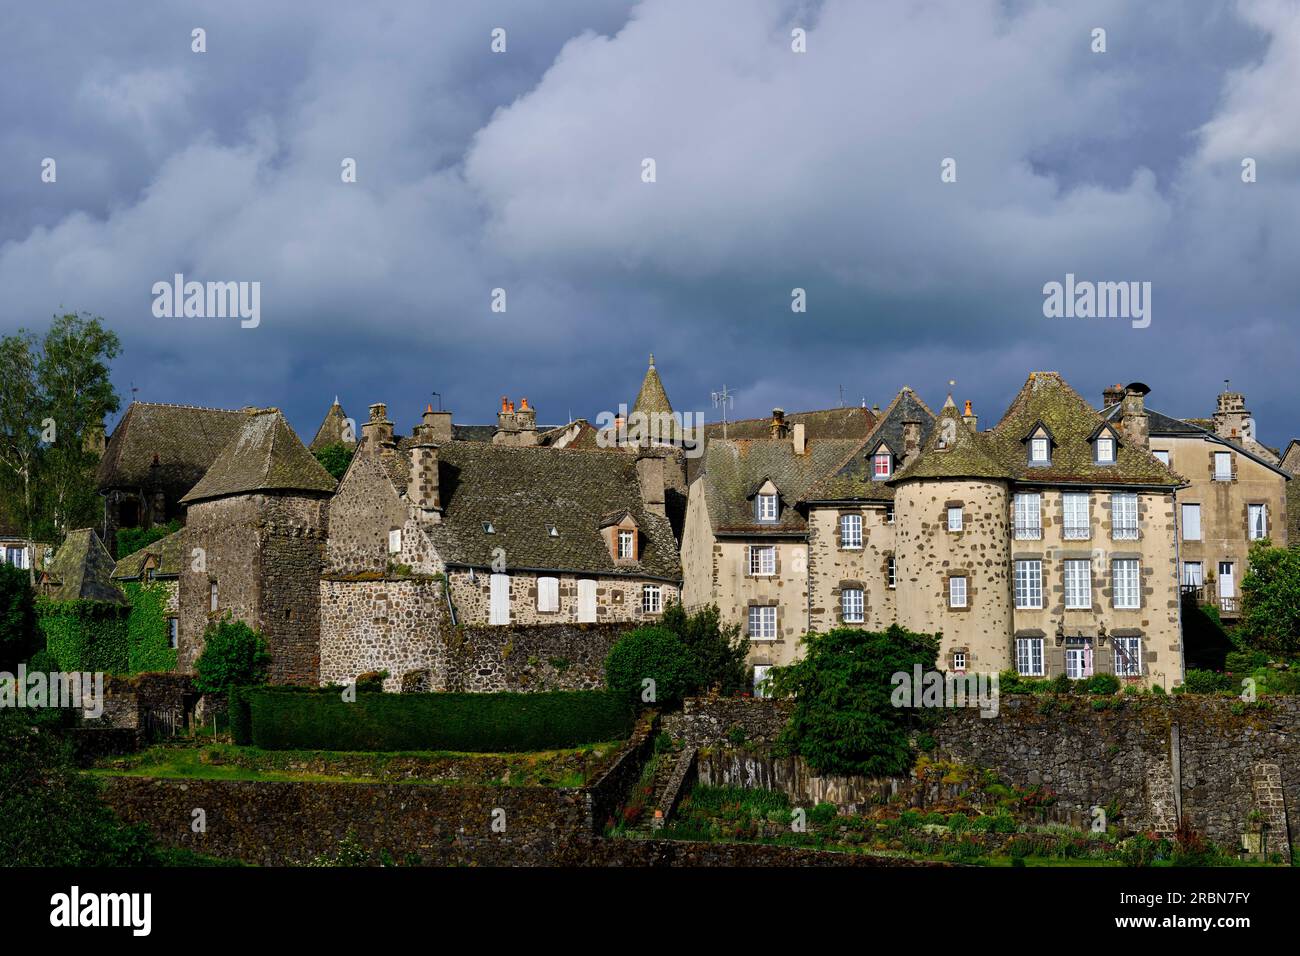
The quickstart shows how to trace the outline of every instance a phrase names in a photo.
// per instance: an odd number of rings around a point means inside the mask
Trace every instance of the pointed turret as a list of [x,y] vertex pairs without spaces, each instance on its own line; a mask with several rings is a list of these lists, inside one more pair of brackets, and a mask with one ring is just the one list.
[[349,422],[337,396],[336,396],[309,447],[314,452],[333,444],[342,444],[352,448],[357,443],[353,427]]
[[181,501],[187,505],[214,498],[271,491],[333,493],[337,483],[298,439],[279,410],[273,408],[250,412],[242,427],[226,445],[200,481]]

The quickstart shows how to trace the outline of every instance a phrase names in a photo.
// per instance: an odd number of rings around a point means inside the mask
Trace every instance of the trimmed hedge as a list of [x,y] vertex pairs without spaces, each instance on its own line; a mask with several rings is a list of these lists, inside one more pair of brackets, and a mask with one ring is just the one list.
[[399,751],[440,750],[472,752],[522,752],[564,748],[630,736],[634,722],[633,711],[624,697],[605,691],[575,691],[532,693],[433,693],[393,694],[359,691],[353,704],[343,701],[341,688],[257,688],[239,688],[230,693],[230,724],[235,743],[271,750]]

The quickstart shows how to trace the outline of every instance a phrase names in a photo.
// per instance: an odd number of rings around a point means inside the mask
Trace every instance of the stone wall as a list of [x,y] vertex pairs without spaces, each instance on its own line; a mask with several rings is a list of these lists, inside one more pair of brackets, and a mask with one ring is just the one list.
[[[680,589],[677,584],[635,577],[566,574],[549,574],[515,570],[510,570],[510,625],[578,623],[578,579],[593,578],[596,583],[596,623],[634,622],[649,625],[660,619],[661,613],[645,613],[642,609],[642,592],[645,585],[660,587],[661,608],[680,600]],[[448,575],[458,622],[464,625],[486,625],[490,619],[490,573],[481,570],[473,572],[463,569],[454,569]],[[538,579],[541,575],[558,578],[559,608],[555,613],[538,611]]]
[[774,742],[789,718],[794,704],[788,701],[745,698],[686,698],[681,712],[665,715],[662,720],[663,728],[674,737],[682,740],[690,747],[701,748],[721,746],[731,743],[733,738],[742,736],[749,745],[769,745]]
[[600,689],[604,687],[604,662],[614,642],[637,625],[629,623],[528,625],[504,627],[490,626],[466,627],[453,640],[446,657],[445,689],[469,692]]
[[172,728],[179,730],[188,726],[198,699],[198,694],[189,675],[165,673],[148,673],[132,676],[104,675],[104,708],[100,718],[83,720],[86,726],[101,729],[109,728],[159,732]]
[[407,690],[445,689],[446,653],[445,637],[450,629],[443,581],[423,578],[404,579],[354,580],[324,578],[320,582],[321,650],[320,682],[346,684],[365,672],[386,670],[390,673],[384,684],[387,691],[400,691],[407,677]]
[[[864,596],[863,622],[860,626],[870,630],[883,630],[896,621],[897,615],[895,604],[896,588],[889,585],[888,560],[895,555],[895,526],[882,503],[871,506],[815,507],[810,509],[808,521],[808,572],[811,592],[809,617],[811,629],[823,632],[843,624],[841,594],[844,587],[862,588]],[[840,521],[842,515],[860,515],[862,523],[862,542],[859,548],[845,548],[841,540]]]

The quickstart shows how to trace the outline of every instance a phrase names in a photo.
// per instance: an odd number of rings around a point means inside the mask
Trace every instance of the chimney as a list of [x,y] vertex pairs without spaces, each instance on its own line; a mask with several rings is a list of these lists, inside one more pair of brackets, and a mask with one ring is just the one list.
[[451,441],[453,437],[452,422],[452,413],[448,411],[434,411],[429,403],[422,415],[421,424],[415,429],[415,436],[421,441],[436,444],[441,444]]
[[1124,400],[1126,393],[1125,387],[1119,384],[1104,388],[1103,395],[1102,408],[1105,409],[1121,403]]
[[637,476],[643,505],[646,511],[663,516],[666,516],[664,460],[658,454],[646,453],[639,456],[636,461]]
[[410,471],[407,490],[408,503],[415,510],[418,520],[427,523],[441,523],[442,509],[440,497],[438,448],[433,442],[422,437],[417,443],[411,446]]
[[1149,448],[1149,426],[1148,417],[1145,411],[1145,395],[1149,393],[1149,388],[1142,383],[1136,382],[1128,385],[1125,390],[1122,409],[1121,429],[1129,442],[1135,446],[1145,449]]
[[919,420],[912,419],[903,421],[903,458],[902,463],[904,467],[909,464],[919,455],[921,440],[921,424]]
[[804,423],[794,423],[792,430],[793,440],[793,451],[796,456],[800,456],[804,455],[806,450],[805,427]]
[[780,439],[787,437],[787,427],[785,421],[785,414],[783,408],[773,408],[770,426],[770,437],[774,439]]
[[971,432],[978,432],[978,417],[973,413],[971,400],[966,400],[963,415],[963,420],[969,428]]
[[369,406],[369,420],[362,425],[363,441],[367,442],[371,454],[393,445],[393,423],[386,418],[386,403],[374,403]]
[[501,412],[499,413],[497,430],[493,436],[493,443],[514,446],[533,446],[537,444],[535,410],[530,408],[526,398],[521,399],[520,408],[516,410],[514,403],[503,395]]

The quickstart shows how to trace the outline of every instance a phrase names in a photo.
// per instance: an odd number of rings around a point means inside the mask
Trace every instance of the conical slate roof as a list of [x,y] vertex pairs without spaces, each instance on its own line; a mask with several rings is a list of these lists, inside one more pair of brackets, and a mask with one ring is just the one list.
[[224,447],[203,477],[180,502],[187,504],[218,497],[267,491],[292,491],[332,493],[338,484],[296,436],[278,409],[272,408],[251,412],[240,429]]
[[346,415],[336,396],[309,447],[314,452],[325,447],[336,444],[356,445],[356,436],[347,434],[346,424],[347,420]]
[[111,581],[115,563],[93,529],[81,529],[70,532],[43,576],[50,598],[61,601],[90,600],[118,604],[127,604],[125,594]]
[[893,478],[896,483],[914,478],[1011,478],[1011,471],[999,458],[1000,449],[990,444],[987,434],[973,431],[964,421],[950,394],[933,424],[929,436],[916,460],[905,467]]
[[673,409],[655,367],[653,352],[650,356],[649,366],[634,404],[632,411],[646,414],[671,413]]

